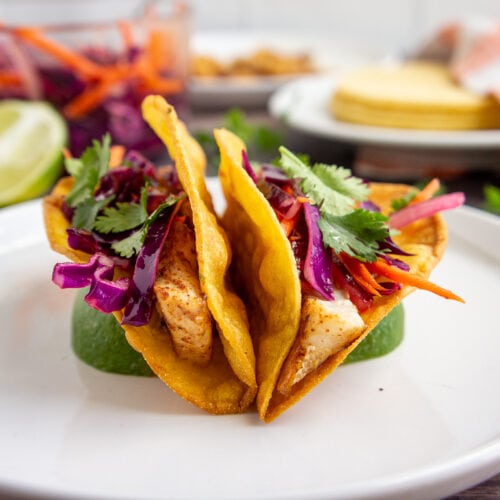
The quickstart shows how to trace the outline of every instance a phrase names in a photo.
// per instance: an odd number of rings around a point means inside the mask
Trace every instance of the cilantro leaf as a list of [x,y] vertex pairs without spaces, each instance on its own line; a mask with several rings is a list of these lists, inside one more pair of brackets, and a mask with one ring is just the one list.
[[143,225],[139,230],[135,231],[125,238],[113,243],[111,246],[116,253],[122,257],[126,258],[130,258],[139,252],[144,242],[145,237],[147,233],[147,227],[149,226]]
[[109,165],[111,137],[107,133],[103,138],[102,143],[96,140],[86,149],[81,157],[79,161],[67,161],[66,164],[74,178],[74,184],[66,199],[67,203],[72,207],[76,207],[85,200],[92,198],[97,185],[101,177],[108,171]]
[[72,219],[72,224],[75,228],[92,230],[94,226],[96,218],[100,210],[108,204],[114,199],[114,195],[98,201],[93,198],[87,198],[76,206]]
[[104,233],[117,233],[129,230],[137,227],[145,222],[148,216],[146,209],[142,204],[136,203],[129,203],[119,202],[114,206],[104,208],[103,213],[96,218],[94,226],[97,231]]
[[93,197],[94,190],[99,180],[97,172],[93,168],[88,168],[82,163],[82,168],[76,177],[74,177],[74,184],[71,190],[66,197],[67,203],[72,207],[76,207],[84,201]]
[[147,223],[150,224],[167,208],[173,205],[182,199],[186,198],[186,194],[183,192],[176,195],[170,194],[153,212],[149,217]]
[[323,243],[338,253],[344,252],[363,261],[375,261],[380,252],[379,243],[390,235],[387,223],[387,217],[378,212],[356,208],[357,202],[367,200],[369,193],[369,186],[360,179],[354,177],[349,169],[325,164],[316,164],[310,167],[299,158],[285,148],[281,146],[281,166],[288,177],[300,179],[302,189],[305,195],[312,199],[318,206],[320,213],[318,224],[323,237]]
[[285,148],[280,147],[281,158],[280,162],[282,168],[289,177],[301,179],[301,187],[305,194],[313,200],[319,207],[322,213],[341,215],[345,214],[353,210],[356,201],[366,199],[368,195],[368,188],[360,179],[353,177],[350,170],[342,167],[330,166],[322,164],[316,164],[311,168],[295,155]]
[[83,168],[83,163],[80,158],[65,158],[64,161],[65,168],[68,173],[72,176],[75,177],[79,176]]
[[323,242],[337,253],[344,252],[363,261],[375,261],[379,252],[378,247],[378,241],[382,240],[389,236],[389,232],[387,224],[387,217],[378,212],[374,212],[362,209],[357,209],[349,213],[340,216],[329,214],[323,214],[318,223],[323,235]]
[[[186,196],[185,193],[178,195],[169,195],[167,199],[163,202],[148,216],[146,211],[146,217],[142,224],[142,226],[128,236],[112,244],[112,249],[121,256],[126,258],[130,258],[139,252],[143,244],[150,225],[155,221],[164,210],[173,205]],[[141,197],[142,201],[141,204],[145,211],[145,203],[147,198],[144,195],[145,189]],[[135,204],[137,208],[140,205]]]
[[354,199],[358,201],[363,201],[367,199],[369,190],[367,185],[360,179],[353,176],[351,170],[340,166],[332,166],[324,164],[315,164],[312,168],[315,175],[326,185],[337,192]]

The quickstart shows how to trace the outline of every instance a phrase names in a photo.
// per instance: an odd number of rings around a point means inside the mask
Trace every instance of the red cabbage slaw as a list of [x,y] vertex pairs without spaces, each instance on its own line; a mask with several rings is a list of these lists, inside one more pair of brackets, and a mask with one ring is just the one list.
[[[109,25],[110,35],[124,37],[123,49],[97,45],[91,38],[92,28],[88,28],[89,45],[82,48],[74,48],[66,42],[72,37],[66,37],[63,28],[45,30],[40,27],[0,25],[0,86],[0,98],[15,99],[47,100],[63,115],[68,124],[71,151],[79,156],[92,141],[107,132],[111,134],[115,143],[140,151],[152,158],[160,158],[165,152],[162,143],[142,119],[140,105],[145,96],[151,93],[162,93],[181,111],[185,110],[185,85],[180,78],[174,77],[175,69],[168,59],[163,57],[157,65],[149,63],[155,50],[148,50],[146,35],[154,39],[153,33],[135,33],[132,24],[122,20],[115,26]],[[139,72],[137,68],[143,66],[149,69]],[[126,25],[128,35],[123,31]]]
[[[345,290],[360,312],[367,310],[372,304],[375,295],[367,291],[365,287],[361,286],[345,264],[345,256],[336,254],[333,249],[325,247],[318,223],[320,216],[317,206],[308,201],[300,189],[298,179],[289,179],[279,167],[268,165],[261,166],[256,172],[243,151],[243,167],[271,205],[282,225],[284,220],[297,216],[297,212],[289,208],[298,206],[298,220],[292,233],[288,235],[295,258],[303,290],[328,300],[334,300],[334,283],[337,288]],[[401,229],[417,220],[431,216],[441,211],[458,207],[466,201],[463,193],[452,193],[434,197],[414,204],[410,204],[392,213],[387,222],[389,229]],[[405,271],[410,271],[408,264],[396,257],[410,255],[402,249],[388,236],[378,242],[380,257],[388,264]],[[379,283],[377,295],[389,295],[401,289],[401,284],[392,281]],[[380,211],[379,207],[369,201],[361,203],[362,210]]]
[[[109,313],[124,309],[122,324],[141,326],[149,323],[153,309],[153,287],[161,251],[168,235],[170,228],[184,195],[179,186],[176,175],[167,170],[168,175],[159,175],[166,170],[156,169],[139,153],[134,151],[127,154],[124,159],[123,164],[108,171],[101,179],[94,193],[94,200],[112,199],[107,208],[136,204],[141,198],[144,189],[147,189],[146,204],[148,215],[156,215],[150,224],[144,227],[144,236],[140,249],[133,255],[125,258],[114,251],[114,245],[133,236],[133,230],[109,234],[103,233],[96,229],[82,229],[72,226],[67,229],[68,244],[71,248],[91,254],[89,261],[85,263],[64,262],[56,264],[53,271],[53,282],[61,288],[77,288],[90,287],[85,299],[90,306],[104,313]],[[74,210],[63,201],[63,211],[70,221]],[[173,193],[173,201],[163,206]]]

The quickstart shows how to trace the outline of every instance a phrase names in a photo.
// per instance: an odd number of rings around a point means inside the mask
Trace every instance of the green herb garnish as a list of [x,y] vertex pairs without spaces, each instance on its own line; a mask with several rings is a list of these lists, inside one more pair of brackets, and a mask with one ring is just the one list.
[[483,208],[488,211],[493,213],[500,214],[500,188],[495,186],[491,184],[486,184],[483,189],[484,197],[485,199],[483,204]]
[[354,177],[349,169],[332,165],[318,164],[310,166],[305,163],[298,157],[282,146],[280,150],[281,155],[280,164],[288,177],[300,179],[300,186],[305,195],[314,201],[318,207],[321,216],[318,224],[323,236],[324,244],[338,253],[343,252],[364,261],[374,261],[380,253],[378,242],[389,236],[389,230],[387,224],[387,217],[380,213],[357,208],[357,202],[365,201],[368,197],[369,188],[361,179]]
[[[169,195],[167,199],[163,202],[148,216],[146,211],[146,216],[139,227],[128,236],[112,244],[111,246],[116,253],[122,257],[129,258],[138,253],[142,246],[150,225],[152,224],[164,210],[173,205],[186,196],[184,192],[178,195]],[[118,228],[123,220],[124,213],[113,213],[106,216],[108,219],[106,223],[111,227],[114,223]],[[130,210],[126,209],[123,211],[127,212]],[[128,206],[133,206],[133,203]]]
[[66,170],[75,178],[73,187],[66,197],[66,201],[74,210],[72,221],[72,226],[78,229],[85,229],[105,234],[115,234],[119,235],[118,239],[111,244],[111,248],[122,257],[129,258],[138,253],[142,247],[150,225],[166,209],[185,196],[184,192],[177,196],[171,195],[164,201],[149,215],[147,207],[149,180],[147,178],[145,184],[141,189],[139,202],[118,202],[111,204],[115,200],[115,195],[102,199],[96,199],[94,195],[102,177],[109,171],[109,166],[111,139],[107,133],[101,142],[94,140],[92,146],[88,147],[79,159],[73,158],[65,160]]
[[[274,159],[274,155],[276,150],[282,142],[282,135],[279,133],[261,124],[254,124],[249,122],[245,113],[240,108],[230,108],[224,115],[221,126],[232,132],[236,135],[245,143],[251,157],[257,157],[266,161]],[[219,160],[220,157],[217,145],[212,133],[204,131],[197,131],[194,136],[204,150],[210,165],[215,172],[218,168]]]

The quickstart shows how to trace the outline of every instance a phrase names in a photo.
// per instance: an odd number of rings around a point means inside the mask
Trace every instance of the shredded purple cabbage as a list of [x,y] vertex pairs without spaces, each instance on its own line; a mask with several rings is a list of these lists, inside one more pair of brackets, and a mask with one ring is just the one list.
[[104,313],[109,313],[120,309],[125,306],[129,284],[129,278],[123,278],[113,281],[113,277],[116,264],[113,259],[101,253],[95,253],[86,264],[69,262],[56,264],[54,268],[52,278],[53,282],[61,288],[82,288],[90,286],[89,292],[85,297],[85,301],[92,307]]
[[290,184],[290,180],[282,170],[272,165],[266,164],[261,166],[262,172],[264,179],[275,184]]
[[320,217],[320,213],[317,207],[308,203],[303,203],[303,209],[306,223],[308,230],[308,245],[303,270],[304,276],[308,283],[324,298],[330,300],[334,299],[333,291],[332,270],[332,263],[331,259],[323,245],[322,235],[318,225],[318,221]]
[[258,183],[259,187],[268,201],[276,212],[283,218],[288,219],[295,217],[301,208],[302,204],[298,201],[296,196],[288,193],[273,183],[264,181],[259,181]]
[[242,152],[243,166],[245,170],[255,184],[258,182],[256,174],[251,165],[248,158],[247,154],[245,150],[242,150]]
[[162,248],[170,229],[172,223],[173,217],[171,217],[172,207],[168,209],[164,210],[150,226],[143,245],[137,257],[133,274],[129,289],[129,294],[122,321],[122,324],[126,324],[136,326],[140,326],[149,323],[153,308],[153,288],[156,276],[158,264]]
[[371,201],[370,200],[366,200],[360,203],[360,207],[363,209],[374,212],[381,212],[380,207]]
[[69,247],[75,250],[78,250],[86,253],[93,254],[97,252],[101,249],[99,244],[94,235],[90,231],[82,229],[78,229],[73,227],[69,227],[66,231],[67,235],[67,242]]

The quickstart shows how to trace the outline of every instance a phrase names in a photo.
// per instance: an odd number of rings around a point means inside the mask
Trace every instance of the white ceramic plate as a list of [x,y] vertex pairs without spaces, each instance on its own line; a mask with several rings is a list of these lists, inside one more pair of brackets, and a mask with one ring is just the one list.
[[[500,219],[466,208],[448,214],[450,237],[448,252],[432,279],[464,296],[468,304],[449,302],[422,291],[406,299],[406,337],[401,347],[386,357],[339,368],[333,375],[273,423],[265,426],[253,413],[231,416],[210,416],[180,399],[158,380],[106,374],[84,365],[76,359],[70,348],[70,320],[73,292],[59,290],[50,280],[52,265],[61,258],[50,251],[44,237],[39,200],[0,211],[0,468],[0,493],[14,492],[30,496],[131,499],[208,498],[227,499],[438,498],[466,488],[500,472],[500,431],[498,298],[500,294]],[[212,191],[218,187],[211,181]]]
[[334,91],[336,83],[335,75],[317,75],[302,78],[286,84],[275,91],[269,101],[269,109],[272,115],[282,120],[289,126],[295,129],[318,136],[359,144],[382,145],[395,147],[432,148],[453,148],[462,150],[471,149],[500,149],[500,130],[470,131],[430,131],[410,130],[365,126],[338,121],[329,113],[329,102]]
[[[235,58],[248,56],[258,49],[267,48],[283,54],[308,54],[319,72],[335,73],[340,70],[374,60],[376,55],[364,50],[328,39],[306,37],[293,33],[245,32],[229,31],[202,32],[193,34],[190,51],[194,54],[207,55],[223,62],[232,62]],[[298,77],[294,75],[289,76],[227,77],[208,78],[192,77],[190,85],[190,97],[192,105],[201,107],[254,106],[265,105],[271,93],[283,84]]]

